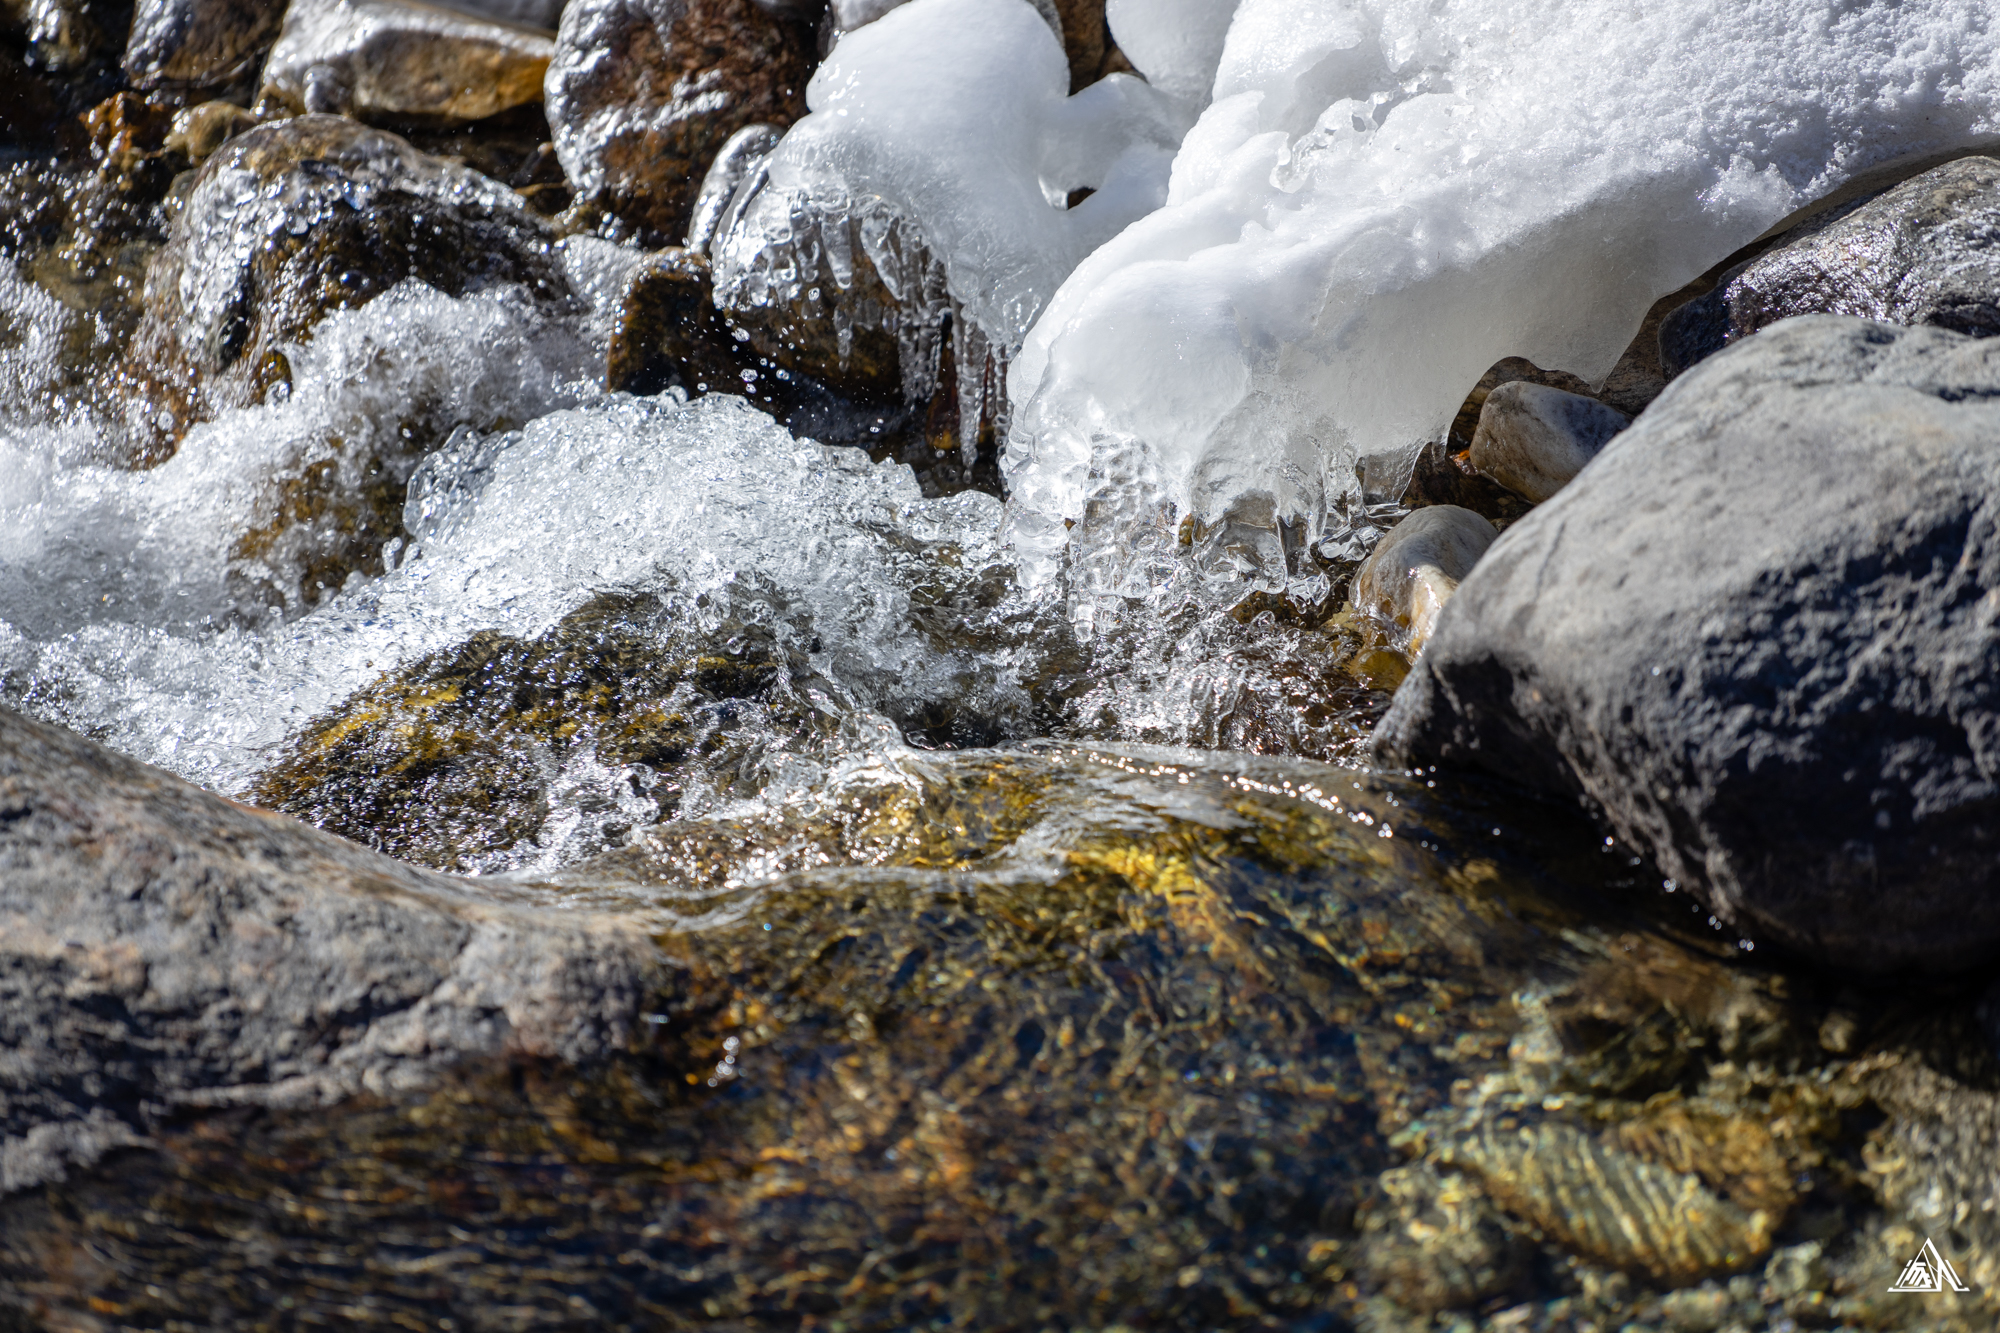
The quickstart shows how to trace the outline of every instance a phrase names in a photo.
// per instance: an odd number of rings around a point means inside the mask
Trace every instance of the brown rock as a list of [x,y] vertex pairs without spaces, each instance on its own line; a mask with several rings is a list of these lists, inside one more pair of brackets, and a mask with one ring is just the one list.
[[466,1057],[517,1052],[574,1060],[616,1053],[632,1043],[639,1013],[664,974],[655,950],[638,930],[608,918],[536,908],[526,894],[471,884],[414,868],[279,816],[227,801],[73,734],[0,709],[0,974],[4,979],[6,1061],[0,1063],[0,1194],[55,1178],[115,1147],[132,1144],[181,1106],[316,1104],[355,1092],[418,1088]]
[[650,244],[666,244],[685,235],[697,188],[712,158],[735,131],[756,122],[786,127],[805,113],[803,92],[810,72],[810,36],[803,27],[777,20],[747,0],[577,0],[564,13],[546,83],[548,115],[557,152],[578,196]]
[[198,167],[230,138],[254,128],[259,122],[250,112],[232,103],[221,101],[210,101],[187,108],[175,114],[163,145],[169,150],[177,151]]
[[241,82],[251,75],[278,35],[285,6],[265,0],[137,0],[122,64],[133,85],[143,90],[184,92],[220,88]]
[[114,0],[0,0],[0,31],[26,39],[29,62],[40,69],[57,72],[78,71],[95,60],[114,57],[128,25],[128,11]]
[[696,395],[715,389],[734,389],[741,385],[740,373],[750,363],[713,304],[707,259],[694,251],[673,248],[660,252],[626,287],[607,354],[605,387],[610,390],[652,394],[676,383]]
[[545,31],[406,0],[298,0],[287,12],[285,24],[263,73],[266,94],[315,112],[333,112],[365,119],[464,124],[541,100],[545,72],[555,48],[552,36]]

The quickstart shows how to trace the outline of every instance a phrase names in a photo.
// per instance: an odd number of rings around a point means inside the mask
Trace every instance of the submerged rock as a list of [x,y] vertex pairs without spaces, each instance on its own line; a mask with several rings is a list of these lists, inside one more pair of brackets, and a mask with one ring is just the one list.
[[192,1106],[316,1105],[363,1091],[414,1090],[465,1058],[519,1052],[570,1061],[610,1055],[634,1041],[639,1011],[665,975],[648,940],[629,925],[589,914],[554,913],[407,866],[275,815],[231,803],[65,731],[0,710],[0,969],[6,1000],[0,1019],[10,1057],[0,1069],[0,1194],[61,1177],[112,1148],[140,1143],[159,1123]]
[[1475,1306],[1516,1286],[1524,1275],[1528,1247],[1505,1226],[1486,1193],[1473,1181],[1458,1172],[1443,1172],[1426,1162],[1382,1172],[1376,1181],[1381,1196],[1365,1204],[1361,1219],[1361,1268],[1372,1284],[1390,1295],[1401,1307],[1422,1313]]
[[1378,754],[1397,764],[1455,764],[1592,800],[1618,835],[1650,853],[1672,883],[1695,891],[1722,921],[1820,960],[1865,972],[1968,967],[2000,948],[2000,719],[1993,607],[2000,602],[2000,552],[1993,509],[2000,479],[2000,345],[1934,329],[1904,330],[1845,318],[1813,317],[1768,330],[1680,381],[1593,463],[1585,478],[1508,530],[1463,584],[1375,737]]
[[1923,173],[1863,203],[1835,210],[1800,227],[1792,236],[1722,279],[1714,291],[1677,308],[1664,322],[1660,335],[1662,354],[1675,373],[1779,320],[1806,313],[1840,314],[1904,325],[1932,325],[1979,337],[2000,335],[2000,159],[1970,156]]
[[1434,630],[1439,614],[1497,536],[1492,524],[1471,511],[1447,505],[1432,505],[1414,511],[1388,531],[1355,575],[1350,595],[1356,607],[1396,624],[1410,656],[1420,655]]
[[576,0],[564,12],[546,82],[547,112],[555,147],[580,202],[616,219],[644,242],[663,245],[683,237],[700,182],[714,156],[734,133],[751,124],[789,125],[805,113],[804,90],[811,68],[805,29],[774,18],[749,0]]
[[1469,449],[1470,462],[1482,473],[1535,504],[1548,500],[1573,478],[1631,418],[1593,398],[1523,381],[1499,385],[1486,399]]
[[136,0],[123,65],[127,75],[138,89],[185,93],[205,89],[219,89],[247,81],[277,37],[287,9],[264,0]]
[[263,71],[264,93],[307,111],[336,113],[364,119],[422,120],[436,125],[478,121],[541,100],[545,74],[555,46],[547,32],[406,0],[297,0],[286,12],[284,28]]
[[133,342],[136,453],[154,459],[170,454],[189,424],[290,389],[283,345],[301,340],[331,311],[358,307],[411,278],[452,296],[501,285],[516,288],[553,318],[573,313],[574,298],[554,249],[554,233],[512,192],[463,168],[420,154],[402,139],[340,117],[309,115],[257,127],[230,140],[203,165],[145,279],[145,318]]
[[1568,1248],[1599,1262],[1670,1282],[1685,1282],[1713,1272],[1741,1268],[1770,1249],[1771,1220],[1765,1213],[1746,1213],[1709,1192],[1695,1177],[1662,1168],[1556,1121],[1510,1130],[1491,1125],[1444,1151],[1444,1160],[1475,1174],[1503,1206]]

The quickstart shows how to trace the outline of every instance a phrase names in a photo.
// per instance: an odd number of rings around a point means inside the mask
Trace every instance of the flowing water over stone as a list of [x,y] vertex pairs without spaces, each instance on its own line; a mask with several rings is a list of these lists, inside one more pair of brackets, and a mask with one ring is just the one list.
[[[2000,1026],[1974,980],[1861,984],[1740,936],[1570,806],[1472,779],[1372,766],[1367,741],[1428,628],[1349,606],[1349,586],[1391,504],[1305,529],[1267,502],[1178,515],[1157,453],[1095,441],[1074,551],[1049,569],[1050,483],[1024,518],[996,495],[1009,361],[1063,272],[1164,196],[1165,157],[1200,109],[1173,52],[1074,96],[1042,14],[994,21],[1035,60],[1016,87],[986,68],[1009,122],[1072,133],[1091,159],[1011,163],[1075,203],[982,254],[1034,242],[1036,265],[968,286],[965,245],[923,248],[906,200],[832,192],[826,124],[732,180],[699,245],[747,358],[747,397],[693,383],[640,397],[599,387],[628,283],[652,261],[619,225],[578,222],[631,202],[614,181],[553,225],[493,180],[330,114],[279,118],[199,155],[134,100],[93,167],[9,165],[0,268],[0,707],[67,728],[208,789],[445,875],[463,899],[643,932],[663,961],[613,1054],[483,1047],[423,1080],[365,1079],[302,1101],[253,1089],[123,1093],[117,1060],[60,1096],[102,1112],[98,1146],[47,1172],[31,1134],[6,1140],[0,1203],[0,1329],[415,1328],[1598,1330],[1990,1329],[2000,1315]],[[95,951],[74,987],[87,1041],[129,1042],[146,966]],[[1886,1290],[1927,1238],[1949,1253],[1969,1291],[1914,1296]],[[1040,425],[1060,444],[1083,354],[1043,341],[1032,357],[1061,369]],[[759,374],[821,385],[783,425],[758,403]],[[68,945],[13,928],[7,949],[58,966]],[[1371,152],[1372,133],[1339,121],[1311,151]],[[840,34],[855,68],[894,48]],[[30,1099],[0,1088],[9,1133]],[[978,134],[976,105],[944,119]]]

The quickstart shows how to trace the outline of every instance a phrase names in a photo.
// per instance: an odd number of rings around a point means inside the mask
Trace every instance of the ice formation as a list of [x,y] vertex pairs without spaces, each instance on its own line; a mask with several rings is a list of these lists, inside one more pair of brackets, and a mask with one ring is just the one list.
[[[821,275],[787,248],[804,197],[832,214],[880,212],[911,224],[945,269],[951,299],[1011,365],[1009,465],[1016,541],[1031,570],[1053,572],[1065,554],[1085,587],[1126,596],[1158,587],[1184,516],[1213,537],[1209,566],[1279,585],[1332,511],[1367,489],[1393,499],[1419,444],[1440,434],[1467,389],[1492,362],[1513,354],[1596,379],[1607,372],[1652,303],[1793,211],[1873,169],[2000,136],[2000,45],[1983,0],[1837,6],[1821,0],[1241,0],[1110,0],[1111,33],[1150,83],[1114,77],[1065,98],[1060,51],[1024,0],[910,0],[844,37],[809,89],[812,111],[774,151],[763,196],[742,215],[735,263],[763,243],[767,265],[807,284]],[[1164,144],[1177,145],[1163,197]]]
[[[1877,166],[1992,140],[2000,131],[2000,38],[1985,0],[1853,5],[1810,0],[1243,0],[1230,25],[1205,112],[1178,150],[1167,205],[1083,260],[1030,334],[1012,370],[1013,429],[1007,458],[1019,547],[1031,566],[1053,570],[1066,545],[1083,583],[1105,594],[1143,594],[1160,576],[1173,524],[1145,550],[1129,541],[1151,513],[1181,514],[1233,536],[1237,570],[1276,583],[1365,462],[1371,489],[1393,497],[1419,444],[1440,434],[1468,388],[1496,359],[1513,354],[1595,379],[1607,373],[1651,304],[1802,206]],[[1112,14],[1120,44],[1143,51],[1144,35]]]
[[[810,115],[796,125],[739,193],[713,247],[720,301],[789,303],[817,283],[852,284],[853,251],[865,252],[901,306],[876,317],[905,335],[936,329],[948,305],[955,313],[960,375],[975,379],[989,352],[1001,366],[1069,271],[1087,254],[1164,200],[1171,149],[1191,119],[1192,107],[1128,75],[1113,75],[1070,97],[1068,63],[1042,12],[1022,0],[913,0],[842,37],[807,87]],[[932,262],[941,265],[943,293],[929,274]],[[921,355],[921,338],[906,338],[910,350]],[[1070,207],[1073,192],[1092,191]]]

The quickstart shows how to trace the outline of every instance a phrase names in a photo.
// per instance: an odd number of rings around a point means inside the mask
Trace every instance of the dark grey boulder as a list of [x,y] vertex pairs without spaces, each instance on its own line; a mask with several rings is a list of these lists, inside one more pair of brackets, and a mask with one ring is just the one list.
[[1713,292],[1677,308],[1663,323],[1660,335],[1662,360],[1673,374],[1781,319],[1806,314],[1840,314],[1905,325],[1932,325],[1979,337],[2000,335],[2000,159],[1970,156],[1928,171],[1861,203],[1837,209],[1805,223],[1766,252],[1724,277]]
[[1966,967],[1995,956],[2000,940],[2000,341],[1819,315],[1781,323],[1682,377],[1560,494],[1506,531],[1461,585],[1375,736],[1377,756],[1396,765],[1458,765],[1593,801],[1619,836],[1652,852],[1662,871],[1748,933],[1857,972]]
[[462,1058],[518,1053],[578,1061],[626,1049],[664,976],[656,949],[638,929],[608,917],[553,910],[529,902],[529,890],[488,887],[417,869],[288,819],[222,799],[71,733],[0,709],[0,1195],[56,1177],[114,1147],[142,1142],[150,1124],[179,1106],[324,1103],[360,1091],[391,1092],[419,1086]]

